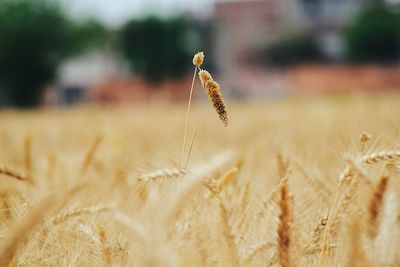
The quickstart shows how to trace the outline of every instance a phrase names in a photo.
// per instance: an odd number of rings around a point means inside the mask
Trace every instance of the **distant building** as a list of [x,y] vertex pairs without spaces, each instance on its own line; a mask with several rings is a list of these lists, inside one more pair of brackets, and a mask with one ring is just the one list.
[[359,10],[366,4],[368,0],[297,0],[299,4],[300,9],[304,26],[312,31],[318,38],[318,40],[323,51],[331,58],[339,58],[343,56],[344,52],[344,45],[341,36],[346,26]]
[[[344,46],[341,36],[347,24],[368,0],[230,0],[216,2],[214,18],[215,22],[214,47],[215,61],[220,78],[229,89],[232,95],[246,95],[251,92],[265,91],[266,83],[271,94],[291,90],[290,83],[280,71],[269,71],[268,77],[259,70],[257,59],[259,51],[267,47],[281,38],[294,33],[310,31],[314,34],[320,47],[327,57],[334,59],[340,59],[344,53]],[[258,83],[254,80],[263,81]]]
[[232,1],[222,1],[216,3],[215,12],[215,51],[217,67],[222,72],[230,72],[239,69],[241,65],[251,63],[252,52],[263,47],[279,38],[283,32],[291,31],[300,18],[299,10],[293,1],[275,0],[236,0]]
[[96,51],[86,55],[66,61],[59,67],[57,90],[57,100],[58,104],[69,105],[89,100],[90,93],[90,89],[111,79],[125,75],[128,73],[122,63],[113,53],[106,51]]
[[[236,0],[232,1],[221,1],[216,3],[214,16],[215,24],[214,46],[215,62],[220,77],[229,89],[229,93],[234,96],[251,95],[257,95],[257,91],[263,90],[265,87],[264,83],[254,81],[267,81],[274,77],[262,77],[262,73],[256,70],[252,71],[252,68],[257,68],[256,63],[256,53],[281,37],[283,33],[292,31],[301,19],[300,11],[295,1],[275,0]],[[286,87],[284,81],[274,82],[279,87]],[[278,72],[277,77],[282,78]],[[273,91],[279,92],[281,90],[277,89]],[[245,89],[247,92],[240,92]]]
[[251,64],[254,51],[267,46],[278,39],[288,34],[303,30],[312,31],[317,37],[321,47],[329,56],[340,57],[343,52],[343,46],[340,36],[347,24],[368,0],[232,0],[217,2],[215,8],[215,51],[217,66],[222,73],[231,72],[241,68],[245,65]]

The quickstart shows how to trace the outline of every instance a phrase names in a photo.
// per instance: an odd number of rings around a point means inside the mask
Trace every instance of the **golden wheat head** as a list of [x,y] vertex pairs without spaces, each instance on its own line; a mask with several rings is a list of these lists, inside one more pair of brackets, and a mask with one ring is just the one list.
[[203,52],[199,52],[196,54],[195,55],[193,59],[193,65],[197,66],[195,67],[200,67],[202,64],[204,60],[204,54]]
[[224,101],[220,92],[220,87],[218,83],[212,80],[210,80],[205,82],[204,88],[209,98],[212,103],[214,108],[218,114],[220,119],[224,124],[226,127],[228,124],[228,120],[226,108]]

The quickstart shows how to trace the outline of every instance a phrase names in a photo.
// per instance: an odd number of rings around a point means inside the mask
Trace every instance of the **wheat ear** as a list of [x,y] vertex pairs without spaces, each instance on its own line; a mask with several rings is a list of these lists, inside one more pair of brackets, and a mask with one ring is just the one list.
[[165,168],[167,169],[163,169],[148,173],[142,174],[138,177],[137,178],[138,181],[141,181],[146,182],[152,180],[157,180],[163,178],[169,179],[176,178],[180,177],[186,174],[186,172],[184,169],[172,168]]
[[328,222],[328,218],[326,216],[324,217],[320,217],[317,224],[314,228],[312,234],[311,242],[310,243],[306,248],[306,253],[309,254],[313,254],[321,251],[320,247],[321,235],[325,229]]
[[278,241],[277,239],[278,247],[278,254],[280,265],[283,267],[287,267],[291,266],[290,250],[291,242],[291,225],[292,217],[291,219],[290,201],[291,203],[288,189],[287,182],[286,182],[281,185],[280,190],[280,194],[279,207],[280,211],[278,229]]
[[220,91],[220,87],[218,83],[214,81],[212,77],[208,71],[202,70],[201,70],[198,75],[201,82],[201,84],[213,106],[219,116],[220,119],[224,124],[226,127],[228,124],[228,120],[226,107]]
[[382,210],[384,196],[387,189],[388,183],[388,177],[386,176],[381,176],[378,181],[371,196],[368,207],[368,219],[367,232],[370,238],[374,238],[377,234],[378,230],[379,219],[379,215],[381,212],[381,208]]
[[63,213],[59,215],[58,215],[52,219],[53,224],[56,225],[60,224],[66,221],[71,218],[86,215],[94,214],[103,212],[107,212],[111,210],[111,206],[98,206],[100,207],[80,208],[76,208],[72,210]]
[[389,150],[387,151],[382,151],[369,154],[362,157],[361,160],[362,163],[367,165],[372,164],[378,163],[382,161],[399,160],[400,158],[400,150]]

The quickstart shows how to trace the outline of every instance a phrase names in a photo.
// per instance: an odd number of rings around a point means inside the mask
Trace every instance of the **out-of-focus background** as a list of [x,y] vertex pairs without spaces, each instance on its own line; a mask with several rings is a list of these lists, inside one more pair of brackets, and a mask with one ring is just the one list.
[[[193,68],[191,61],[195,52],[204,51],[206,59],[202,67],[212,72],[221,85],[224,97],[241,100],[257,100],[303,94],[332,94],[390,92],[400,92],[400,0],[206,0],[200,1],[178,0],[112,0],[0,0],[0,107],[27,107],[64,106],[89,103],[133,105],[147,103],[156,99],[173,103],[187,101]],[[197,97],[205,97],[196,89]]]

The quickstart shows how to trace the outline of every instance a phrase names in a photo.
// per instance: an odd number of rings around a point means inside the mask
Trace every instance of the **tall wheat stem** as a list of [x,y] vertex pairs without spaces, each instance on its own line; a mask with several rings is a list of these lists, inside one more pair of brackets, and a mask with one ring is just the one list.
[[191,85],[190,93],[189,98],[187,110],[185,123],[185,127],[183,141],[181,154],[181,158],[180,167],[183,168],[184,154],[186,144],[187,134],[188,122],[190,111],[192,97],[194,85],[195,77],[196,79],[197,66],[195,66],[194,73]]

